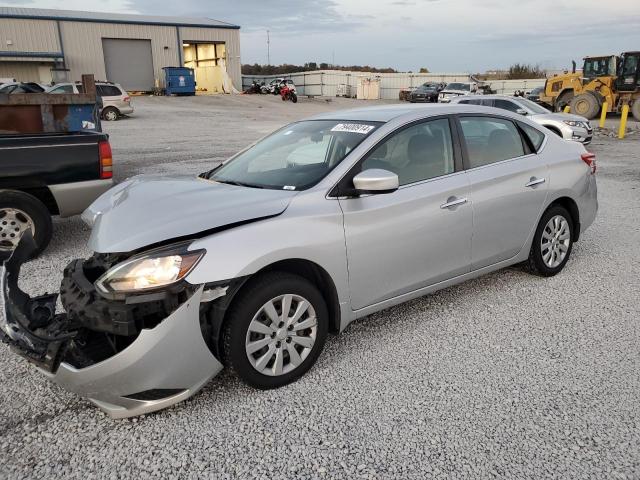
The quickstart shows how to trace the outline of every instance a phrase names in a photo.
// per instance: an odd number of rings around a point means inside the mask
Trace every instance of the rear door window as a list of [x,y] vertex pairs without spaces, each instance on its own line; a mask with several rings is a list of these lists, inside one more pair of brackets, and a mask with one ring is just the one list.
[[74,90],[72,85],[60,85],[60,86],[53,88],[49,93],[59,94],[74,93]]
[[102,96],[103,97],[108,97],[121,96],[121,92],[118,87],[111,85],[97,85],[97,89],[98,95]]
[[505,119],[481,116],[460,117],[460,122],[462,129],[463,138],[467,148],[469,168],[474,168],[525,155],[525,148],[519,132],[514,122]]

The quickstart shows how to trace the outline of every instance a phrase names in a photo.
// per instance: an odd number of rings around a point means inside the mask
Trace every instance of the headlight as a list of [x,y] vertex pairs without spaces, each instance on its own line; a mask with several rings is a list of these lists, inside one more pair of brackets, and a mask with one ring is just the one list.
[[565,120],[564,123],[572,127],[576,127],[587,128],[584,122],[580,121],[573,121]]
[[169,248],[161,249],[142,255],[134,257],[111,268],[96,281],[96,287],[104,293],[122,293],[144,291],[173,284],[184,278],[205,254],[205,250],[187,251],[188,243],[178,247],[174,246]]

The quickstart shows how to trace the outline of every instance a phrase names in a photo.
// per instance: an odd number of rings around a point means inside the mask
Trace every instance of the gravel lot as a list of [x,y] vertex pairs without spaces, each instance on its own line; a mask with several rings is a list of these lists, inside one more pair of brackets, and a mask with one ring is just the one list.
[[[0,477],[7,478],[319,478],[495,478],[639,479],[640,471],[640,135],[638,131],[623,142],[599,135],[591,148],[597,153],[600,208],[598,219],[577,245],[563,274],[543,280],[514,267],[371,316],[350,326],[342,335],[330,338],[317,365],[299,382],[278,390],[263,392],[249,389],[227,372],[212,381],[197,397],[168,410],[132,420],[114,421],[83,400],[51,384],[31,366],[0,345]],[[354,100],[302,100],[296,105],[271,97],[135,98],[136,116],[105,126],[111,136],[118,180],[143,172],[199,172],[284,123],[320,111],[352,106]],[[89,233],[78,218],[55,221],[54,240],[44,256],[24,267],[22,287],[33,294],[57,290],[65,264],[74,257],[90,255],[85,245]]]

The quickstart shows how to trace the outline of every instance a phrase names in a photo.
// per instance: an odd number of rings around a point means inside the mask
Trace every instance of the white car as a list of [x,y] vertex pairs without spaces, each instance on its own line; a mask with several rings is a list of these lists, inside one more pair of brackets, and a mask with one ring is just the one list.
[[[109,121],[113,121],[117,120],[124,115],[132,114],[134,110],[131,104],[131,99],[129,95],[123,87],[117,83],[103,82],[96,82],[97,95],[101,97],[102,103],[101,117],[105,120]],[[58,94],[74,94],[83,93],[83,88],[81,83],[59,83],[47,89],[45,93]]]
[[478,95],[478,84],[474,82],[460,83],[462,82],[454,82],[446,85],[446,87],[439,93],[438,100],[439,103],[449,103],[452,99],[460,96],[471,95]]

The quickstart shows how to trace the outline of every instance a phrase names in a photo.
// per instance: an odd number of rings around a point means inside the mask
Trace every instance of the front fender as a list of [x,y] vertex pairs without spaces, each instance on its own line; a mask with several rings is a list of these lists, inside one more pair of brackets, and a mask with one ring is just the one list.
[[194,285],[219,282],[252,275],[266,267],[280,261],[294,259],[308,260],[320,266],[331,276],[337,291],[340,304],[348,302],[348,278],[342,213],[338,201],[327,199],[318,195],[301,195],[295,199],[286,211],[279,216],[240,226],[214,234],[196,241],[190,246],[190,250],[205,249],[207,253],[192,272],[186,277],[186,281]]

